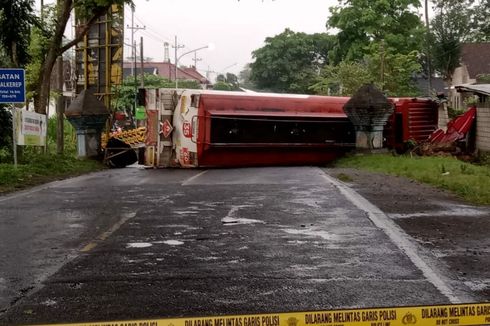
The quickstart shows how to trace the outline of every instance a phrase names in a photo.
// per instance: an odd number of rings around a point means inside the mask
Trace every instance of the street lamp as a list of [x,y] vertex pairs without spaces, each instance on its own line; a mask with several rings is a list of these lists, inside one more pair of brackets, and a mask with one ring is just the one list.
[[178,89],[178,63],[181,58],[186,55],[192,53],[194,53],[200,50],[208,48],[211,50],[215,48],[214,47],[213,44],[208,44],[208,45],[197,48],[186,52],[182,54],[176,58],[175,67],[175,88]]

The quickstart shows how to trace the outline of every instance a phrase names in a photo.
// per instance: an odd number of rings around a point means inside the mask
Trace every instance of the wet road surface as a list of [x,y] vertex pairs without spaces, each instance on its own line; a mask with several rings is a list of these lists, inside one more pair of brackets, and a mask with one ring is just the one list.
[[400,229],[393,234],[389,230],[397,227],[385,221],[386,217],[357,204],[318,168],[306,167],[211,170],[147,170],[132,168],[106,171],[0,198],[0,259],[0,324],[46,323],[251,313],[375,306],[420,305],[479,300],[465,285],[448,282],[447,270],[433,261]]

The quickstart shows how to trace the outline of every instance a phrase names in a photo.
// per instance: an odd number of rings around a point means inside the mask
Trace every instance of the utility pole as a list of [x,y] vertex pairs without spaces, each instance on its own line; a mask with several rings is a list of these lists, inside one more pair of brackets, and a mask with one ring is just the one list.
[[428,96],[432,95],[431,94],[432,86],[431,74],[432,75],[431,69],[431,65],[430,44],[430,28],[429,19],[428,0],[425,0],[425,16],[427,33],[426,38],[426,48],[427,54],[426,52],[427,60],[428,81]]
[[197,72],[197,63],[198,61],[202,61],[202,58],[197,58],[197,52],[195,52],[193,60],[194,62],[194,67]]
[[[57,154],[63,154],[64,150],[64,105],[63,87],[64,81],[64,69],[63,58],[61,54],[57,60],[57,88],[59,93],[56,104],[57,126],[56,130],[57,130],[56,134]],[[60,4],[60,0],[58,0],[58,7]]]
[[381,84],[382,92],[384,89],[384,79],[385,61],[385,46],[384,39],[381,40],[381,46],[380,44],[381,50]]
[[173,46],[172,46],[175,50],[175,81],[177,80],[178,76],[178,49],[180,48],[184,48],[184,45],[179,45],[177,41],[177,36],[175,36],[175,42]]
[[136,43],[134,39],[134,34],[139,30],[145,30],[146,26],[141,27],[138,25],[134,26],[134,14],[135,10],[133,5],[132,9],[131,22],[131,26],[128,25],[127,28],[131,30],[131,37],[132,55],[133,63],[132,61],[131,73],[134,77],[135,98],[134,101],[134,110],[136,109],[137,93],[137,83],[136,64],[137,60],[136,59]]
[[64,97],[63,93],[64,79],[64,68],[63,59],[61,55],[57,60],[57,87],[59,94],[57,100],[56,106],[57,124],[56,142],[57,146],[57,154],[63,154],[64,150],[64,106]]
[[144,65],[143,48],[143,37],[140,37],[140,54],[141,72],[141,88],[144,88]]

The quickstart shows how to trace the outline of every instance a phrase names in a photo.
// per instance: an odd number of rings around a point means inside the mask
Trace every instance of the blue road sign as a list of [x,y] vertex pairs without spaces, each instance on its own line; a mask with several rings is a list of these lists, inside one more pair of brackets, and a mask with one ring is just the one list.
[[25,89],[25,69],[20,69],[0,68],[0,103],[24,103],[26,94]]

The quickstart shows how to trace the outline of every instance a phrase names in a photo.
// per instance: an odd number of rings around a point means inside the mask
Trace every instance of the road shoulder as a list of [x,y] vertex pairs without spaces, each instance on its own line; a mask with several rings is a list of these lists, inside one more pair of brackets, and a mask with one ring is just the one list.
[[333,177],[340,178],[349,186],[380,209],[399,226],[422,247],[436,257],[449,272],[454,283],[463,283],[481,300],[486,301],[490,300],[490,239],[487,234],[490,229],[490,206],[477,206],[469,204],[449,193],[402,177],[398,177],[349,168],[326,168],[326,172]]

